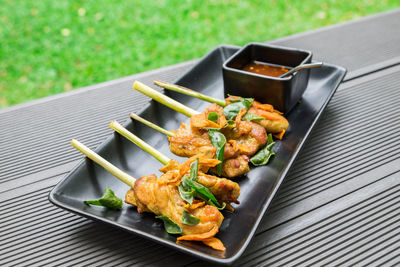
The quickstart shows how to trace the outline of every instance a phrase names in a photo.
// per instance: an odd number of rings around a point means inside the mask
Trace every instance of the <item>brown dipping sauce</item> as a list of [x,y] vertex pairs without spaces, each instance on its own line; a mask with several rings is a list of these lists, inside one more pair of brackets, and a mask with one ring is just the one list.
[[283,66],[272,65],[262,62],[257,61],[253,61],[243,67],[242,70],[250,72],[267,76],[278,77],[285,73],[289,71],[289,69],[288,69]]

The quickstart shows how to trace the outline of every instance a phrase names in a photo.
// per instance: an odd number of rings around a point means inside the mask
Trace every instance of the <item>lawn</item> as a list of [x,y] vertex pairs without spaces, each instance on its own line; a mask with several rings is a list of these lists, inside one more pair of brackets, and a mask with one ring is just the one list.
[[185,1],[181,0],[167,1],[140,1],[131,0],[119,1],[113,0],[63,1],[43,0],[39,1],[21,0],[2,0],[0,10],[0,107],[11,105],[140,72],[200,57],[214,47],[222,43],[241,45],[253,41],[264,41],[328,25],[395,8],[399,6],[398,0],[372,1],[368,0],[330,1],[299,0],[281,1]]

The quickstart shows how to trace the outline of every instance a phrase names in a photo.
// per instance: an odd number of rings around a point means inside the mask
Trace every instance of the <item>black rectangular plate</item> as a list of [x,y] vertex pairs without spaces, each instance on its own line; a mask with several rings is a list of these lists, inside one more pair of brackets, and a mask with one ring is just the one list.
[[[344,68],[326,63],[322,68],[312,69],[308,86],[301,101],[287,116],[290,123],[289,129],[282,141],[278,141],[274,148],[276,155],[267,166],[254,168],[244,177],[237,179],[241,187],[240,204],[235,207],[235,213],[223,212],[225,219],[217,236],[226,246],[226,252],[219,252],[205,246],[198,242],[186,242],[182,244],[175,244],[176,236],[170,235],[164,231],[161,221],[156,220],[152,214],[138,214],[135,207],[124,204],[122,211],[115,211],[83,204],[83,200],[99,198],[106,186],[110,186],[118,196],[123,197],[129,188],[99,166],[87,159],[82,160],[50,193],[49,198],[52,203],[60,207],[86,217],[106,223],[166,245],[208,261],[229,264],[236,260],[244,251],[254,234],[267,208],[312,129],[342,80],[346,72]],[[223,98],[222,63],[240,48],[239,47],[223,45],[216,48],[199,61],[195,66],[175,82],[179,84],[218,98]],[[95,151],[132,176],[137,177],[153,173],[160,174],[157,170],[162,167],[160,163],[124,138],[114,133]],[[153,101],[150,102],[139,115],[144,117],[167,129],[177,129],[181,121],[189,122],[188,118]],[[130,120],[123,124],[131,131],[171,158],[178,158],[169,151],[168,142],[165,136],[148,127]],[[203,110],[208,104],[203,101],[168,91],[166,94],[196,110]],[[180,162],[184,162],[185,158],[179,158]]]

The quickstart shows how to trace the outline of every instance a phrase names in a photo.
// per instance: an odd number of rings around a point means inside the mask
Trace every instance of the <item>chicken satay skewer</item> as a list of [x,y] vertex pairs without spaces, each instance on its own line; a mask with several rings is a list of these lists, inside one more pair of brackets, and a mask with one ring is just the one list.
[[[224,135],[228,134],[225,139],[236,141],[241,146],[246,148],[240,156],[240,160],[231,160],[232,165],[235,169],[235,172],[229,173],[227,172],[232,168],[226,168],[221,172],[227,177],[236,177],[249,171],[248,161],[250,156],[254,155],[259,149],[267,143],[267,135],[265,127],[256,123],[249,121],[241,121],[239,114],[235,120],[235,126],[232,130],[228,127],[225,132]],[[137,90],[172,109],[185,115],[191,118],[191,124],[192,128],[198,128],[211,127],[208,125],[216,125],[217,123],[211,122],[208,118],[209,113],[217,113],[218,114],[218,128],[223,128],[225,124],[226,120],[221,107],[215,103],[206,109],[206,112],[200,113],[178,102],[142,83],[135,81],[133,85],[133,89]],[[182,112],[182,110],[186,110],[186,112]],[[240,172],[236,172],[237,169]]]
[[[277,138],[281,139],[284,133],[287,129],[289,125],[288,121],[284,117],[280,115],[280,112],[274,110],[273,106],[268,104],[262,104],[254,100],[249,110],[249,112],[265,119],[257,122],[264,127],[268,131],[276,134],[280,133],[281,135]],[[225,108],[228,104],[226,101],[211,97],[192,90],[188,88],[170,83],[159,81],[154,81],[154,85],[155,84],[165,89],[170,90],[204,100],[211,103],[215,103]],[[226,100],[231,101],[238,97],[230,97]]]
[[117,178],[132,188],[134,187],[136,179],[121,170],[112,164],[96,153],[77,140],[73,139],[71,141],[71,145],[78,150],[83,154],[101,166],[112,174]]
[[136,179],[124,172],[75,139],[72,138],[71,145],[92,160],[97,163],[115,176],[123,182],[132,188],[127,193],[125,202],[137,206],[138,212],[150,212],[154,213],[164,220],[166,218],[176,224],[180,231],[175,233],[183,234],[177,240],[201,241],[205,244],[217,250],[226,250],[220,240],[214,237],[218,232],[223,219],[223,216],[216,207],[208,205],[199,206],[190,212],[199,220],[194,224],[190,224],[184,223],[182,219],[185,212],[183,201],[176,187],[177,186],[158,184],[156,175],[149,175]]
[[[210,158],[216,158],[216,149],[211,142],[208,134],[196,133],[192,132],[192,129],[187,124],[182,124],[178,130],[172,132],[162,128],[147,120],[131,112],[130,117],[133,119],[137,120],[154,129],[168,135],[169,145],[171,152],[178,156],[185,157],[192,157],[200,154]],[[229,178],[233,178],[247,173],[250,169],[249,167],[248,156],[241,154],[237,147],[237,143],[230,141],[225,144],[222,166],[222,176]],[[218,173],[218,169],[212,169],[213,173]]]
[[[215,197],[220,201],[226,203],[228,209],[233,210],[230,205],[232,202],[237,204],[239,203],[238,198],[240,194],[240,188],[237,183],[232,181],[225,178],[219,178],[211,175],[207,175],[203,173],[200,173],[197,178],[197,182],[198,182],[208,188]],[[176,169],[181,167],[182,165],[177,162],[177,161],[170,159],[159,151],[152,147],[144,141],[129,131],[117,122],[113,120],[110,124],[110,127],[123,136],[144,150],[164,165],[159,171],[166,172],[171,169]],[[209,163],[213,164],[212,162]]]
[[[264,127],[269,133],[278,134],[277,136],[280,140],[289,126],[289,124],[287,120],[273,109],[273,106],[266,104],[261,104],[257,102],[256,107],[250,106],[249,112],[259,117],[265,119],[254,122]],[[174,110],[183,114],[189,117],[202,113],[200,113],[178,102],[142,83],[135,81],[133,85],[133,89],[137,90],[146,95],[152,98],[160,103],[169,107]],[[182,87],[178,87],[171,84],[167,84],[170,85],[164,89],[169,89],[174,88],[174,92],[175,91],[196,97],[199,95],[203,95],[201,99],[214,103],[223,101],[210,97],[208,97],[199,93],[193,94],[194,91],[188,91]],[[165,85],[165,83],[156,82],[158,83],[156,84]],[[256,103],[254,100],[253,103]],[[226,104],[223,106],[227,106]]]
[[[216,152],[210,140],[208,135],[195,134],[190,131],[190,135],[186,130],[185,132],[185,137],[188,137],[188,135],[201,141],[201,148],[197,147],[198,146],[191,145],[185,142],[184,144],[174,142],[174,137],[177,137],[177,134],[171,131],[169,131],[141,117],[133,113],[129,113],[131,118],[140,122],[168,136],[170,143],[170,148],[171,152],[179,156],[186,157],[191,157],[200,154],[202,154],[207,157],[211,158],[215,157]],[[180,127],[186,127],[187,128],[185,124]],[[133,139],[132,142],[136,143]],[[185,149],[181,148],[185,146]],[[114,129],[111,125],[110,127]],[[147,152],[151,154],[148,150]],[[180,132],[179,131],[174,132]]]
[[[172,109],[185,115],[191,118],[191,126],[199,127],[200,124],[205,121],[213,125],[217,124],[208,120],[208,116],[204,113],[200,113],[176,101],[144,84],[140,82],[135,81],[133,85],[133,89],[137,90],[150,97],[162,104],[167,106]],[[257,129],[257,125],[256,123],[250,122],[245,122],[242,124],[254,124],[249,127],[245,127],[248,129],[253,128],[253,130],[257,130],[257,140],[261,145],[265,144],[267,135],[264,129]],[[214,111],[211,113],[216,113],[220,114],[219,118],[221,123],[217,126],[220,128],[224,126],[226,120],[223,113],[222,107],[221,107],[216,104],[212,104],[206,111],[210,109]],[[257,149],[249,154],[254,154],[259,147]],[[259,127],[264,128],[263,125]],[[202,126],[205,127],[210,127],[208,126]],[[234,138],[228,138],[231,139],[236,139]],[[264,130],[264,132],[260,131]],[[185,112],[182,111],[185,110]]]
[[[170,143],[170,148],[171,152],[179,156],[186,157],[191,157],[196,155],[201,154],[209,158],[213,158],[216,152],[215,149],[211,143],[208,136],[200,135],[196,135],[196,138],[202,141],[201,144],[202,144],[201,148],[191,145],[186,142],[183,144],[174,142],[173,140],[177,135],[173,132],[167,130],[139,116],[133,113],[129,113],[131,118],[140,122],[168,136]],[[136,137],[128,138],[129,133],[121,129],[120,135],[123,135],[139,146],[140,146],[140,141]],[[157,158],[155,153],[151,151],[145,151]],[[118,131],[114,126],[110,124],[110,127],[117,131]],[[190,136],[195,137],[195,135],[191,133]],[[182,127],[187,125],[181,125]],[[185,146],[185,149],[181,148]]]

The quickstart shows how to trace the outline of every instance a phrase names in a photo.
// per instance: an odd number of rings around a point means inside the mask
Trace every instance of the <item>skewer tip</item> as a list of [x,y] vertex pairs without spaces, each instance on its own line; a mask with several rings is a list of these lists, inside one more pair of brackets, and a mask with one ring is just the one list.
[[111,122],[110,120],[109,127],[112,128],[114,128],[112,127],[120,124],[115,120],[112,120]]
[[133,89],[137,89],[141,84],[142,86],[142,83],[138,81],[135,80],[132,86]]

